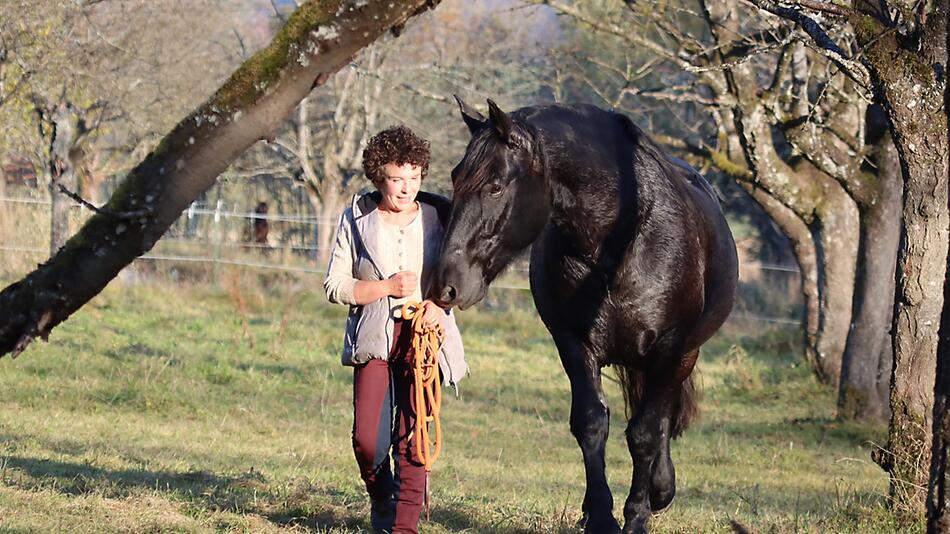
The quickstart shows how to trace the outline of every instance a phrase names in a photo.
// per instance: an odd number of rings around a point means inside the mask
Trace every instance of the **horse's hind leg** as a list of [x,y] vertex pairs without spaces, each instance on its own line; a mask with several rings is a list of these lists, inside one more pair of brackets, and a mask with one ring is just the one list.
[[699,354],[698,349],[684,355],[672,379],[675,385],[674,390],[667,399],[667,405],[660,420],[659,436],[660,442],[655,458],[651,467],[651,483],[649,497],[652,512],[659,512],[670,505],[675,495],[675,471],[670,452],[670,441],[683,432],[694,414],[696,400],[692,382],[690,376]]
[[611,534],[620,532],[620,526],[612,515],[613,501],[607,482],[605,468],[605,447],[608,434],[609,412],[603,394],[600,368],[578,344],[559,338],[557,344],[565,370],[571,383],[572,397],[570,428],[581,449],[586,473],[586,489],[583,506],[585,532],[592,534]]
[[672,417],[677,399],[679,384],[671,380],[647,380],[645,390],[635,415],[628,423],[626,434],[628,445],[634,465],[631,489],[624,508],[625,523],[623,532],[633,534],[647,533],[647,525],[655,504],[659,509],[671,503],[675,489],[675,475],[669,453],[669,444]]

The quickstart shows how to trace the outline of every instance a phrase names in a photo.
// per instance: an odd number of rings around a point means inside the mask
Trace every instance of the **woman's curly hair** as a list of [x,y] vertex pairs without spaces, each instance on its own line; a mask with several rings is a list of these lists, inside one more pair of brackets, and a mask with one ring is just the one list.
[[410,164],[420,167],[422,179],[426,177],[428,171],[430,159],[430,145],[428,141],[415,135],[407,126],[397,125],[382,131],[373,136],[368,143],[362,154],[362,166],[367,177],[376,185],[386,178],[382,169],[386,164],[393,163],[399,166]]

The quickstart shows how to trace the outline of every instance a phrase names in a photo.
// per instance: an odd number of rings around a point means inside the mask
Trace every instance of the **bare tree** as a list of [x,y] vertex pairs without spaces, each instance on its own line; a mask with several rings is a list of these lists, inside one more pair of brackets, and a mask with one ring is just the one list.
[[126,265],[150,249],[193,199],[213,184],[216,177],[255,141],[266,138],[313,88],[322,85],[356,53],[385,32],[402,26],[408,19],[438,3],[434,1],[410,0],[368,4],[357,0],[329,5],[314,0],[303,3],[269,45],[243,64],[210,99],[178,124],[141,163],[134,168],[105,205],[55,256],[24,278],[0,292],[0,354],[22,352],[33,339],[47,336],[51,330],[99,292]]
[[[361,157],[366,141],[379,129],[395,123],[405,123],[433,142],[433,159],[426,188],[446,186],[452,152],[461,153],[466,135],[450,135],[454,128],[464,129],[459,122],[446,126],[445,117],[455,112],[449,94],[476,92],[503,101],[526,101],[537,91],[536,76],[522,67],[526,60],[508,61],[523,50],[535,50],[534,55],[540,58],[542,49],[532,44],[530,13],[521,12],[520,24],[505,23],[505,13],[491,9],[505,7],[502,3],[490,6],[454,0],[441,4],[439,10],[420,17],[412,29],[397,39],[383,38],[365,49],[319,93],[304,99],[286,124],[270,143],[256,151],[257,161],[251,166],[257,169],[277,168],[296,178],[296,183],[303,188],[319,223],[317,235],[318,264],[326,265],[336,220],[349,196],[370,185],[362,176]],[[476,39],[468,34],[464,25],[481,27]]]
[[[917,514],[924,501],[932,437],[932,415],[938,335],[943,298],[939,288],[946,271],[950,217],[948,206],[948,159],[947,116],[943,107],[946,84],[947,46],[947,2],[940,0],[914,2],[898,0],[837,6],[802,1],[786,6],[762,0],[753,0],[754,5],[795,23],[810,35],[812,43],[853,79],[871,84],[887,113],[903,175],[903,211],[894,317],[894,368],[891,395],[891,419],[887,451],[880,458],[881,464],[891,475],[891,495],[896,511]],[[831,27],[845,22],[862,53],[860,64],[841,46]]]
[[[8,86],[0,100],[19,104],[0,111],[8,128],[1,143],[8,152],[28,156],[44,179],[51,203],[51,254],[62,246],[69,234],[69,208],[75,204],[68,196],[80,193],[98,203],[98,186],[111,175],[126,172],[134,162],[131,158],[145,156],[136,145],[157,143],[160,132],[169,129],[189,108],[180,108],[184,96],[214,80],[215,67],[196,69],[193,62],[213,52],[215,61],[204,61],[213,66],[232,64],[220,52],[228,47],[192,46],[192,53],[186,53],[195,33],[211,39],[221,34],[220,26],[232,31],[223,21],[220,7],[209,2],[171,2],[133,6],[121,2],[67,3],[50,0],[31,2],[16,0],[0,6],[0,37],[7,65],[0,74]],[[167,81],[179,77],[190,83],[190,92]],[[169,31],[177,33],[176,39],[167,39]],[[187,28],[182,24],[183,19],[192,24]],[[222,70],[217,81],[227,74]]]

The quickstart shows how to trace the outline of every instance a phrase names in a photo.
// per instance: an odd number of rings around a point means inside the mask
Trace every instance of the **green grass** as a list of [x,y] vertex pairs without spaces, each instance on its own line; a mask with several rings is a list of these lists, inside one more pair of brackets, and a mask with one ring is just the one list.
[[[245,289],[241,306],[235,292],[167,286],[113,286],[16,360],[0,359],[0,532],[101,532],[310,531],[334,533],[368,531],[368,508],[350,447],[351,370],[338,365],[344,309],[324,303],[318,283],[295,285],[279,280],[269,289]],[[731,518],[758,532],[902,532],[885,509],[886,475],[869,461],[870,443],[884,441],[885,428],[835,422],[833,390],[818,385],[796,356],[794,332],[768,331],[746,336],[734,324],[712,341],[701,358],[702,418],[674,447],[679,493],[671,509],[653,519],[654,532],[726,532]],[[446,446],[433,472],[431,520],[422,522],[422,533],[469,532],[523,533],[574,532],[584,488],[580,453],[568,428],[569,386],[549,337],[533,311],[503,306],[501,310],[464,312],[459,316],[473,374],[461,383],[461,398],[447,395],[443,408]],[[606,382],[613,414],[607,464],[619,519],[632,468],[623,437],[623,409],[614,382]]]

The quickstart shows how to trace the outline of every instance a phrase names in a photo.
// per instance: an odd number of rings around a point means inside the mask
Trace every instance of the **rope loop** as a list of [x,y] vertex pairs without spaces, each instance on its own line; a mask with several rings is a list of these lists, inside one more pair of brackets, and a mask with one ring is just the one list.
[[439,357],[444,337],[444,331],[442,325],[430,326],[425,323],[423,306],[419,302],[411,301],[403,304],[402,315],[404,319],[411,321],[414,380],[415,384],[412,410],[416,414],[413,434],[416,456],[423,465],[427,474],[441,452],[442,444],[442,430],[440,418],[441,402],[441,385],[439,381]]

